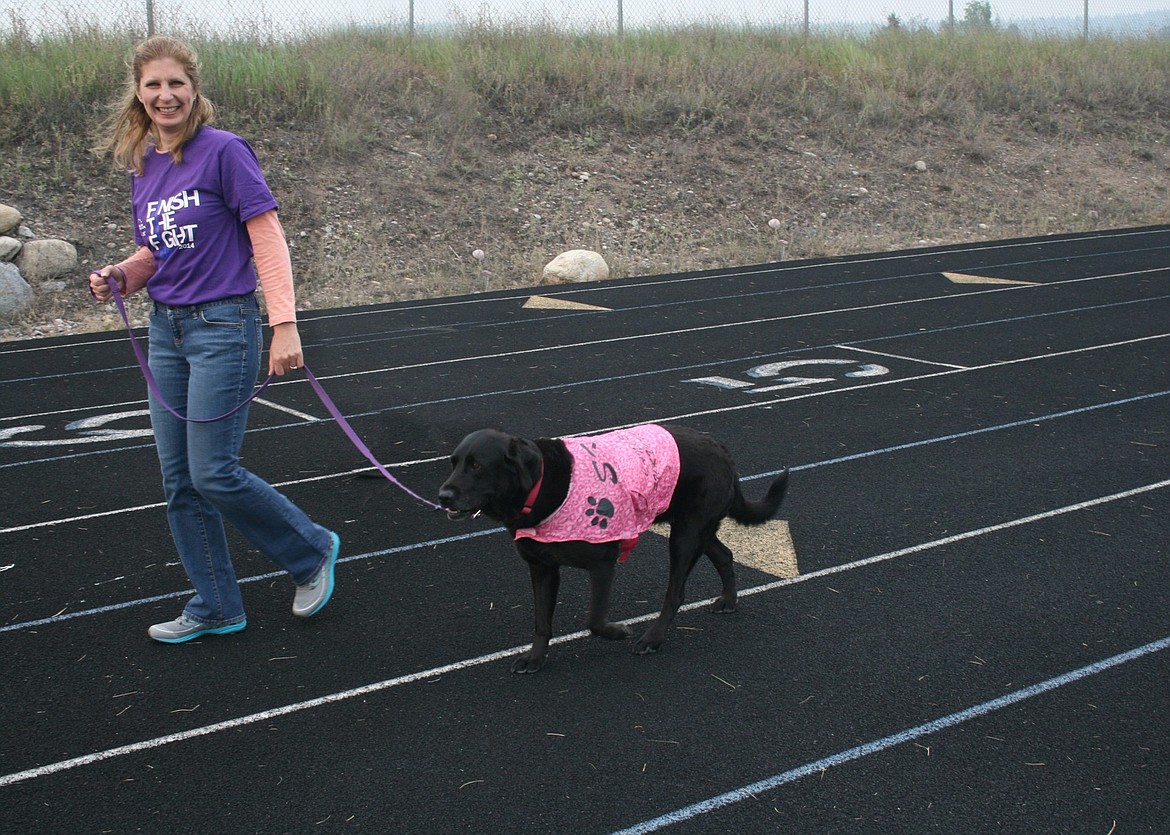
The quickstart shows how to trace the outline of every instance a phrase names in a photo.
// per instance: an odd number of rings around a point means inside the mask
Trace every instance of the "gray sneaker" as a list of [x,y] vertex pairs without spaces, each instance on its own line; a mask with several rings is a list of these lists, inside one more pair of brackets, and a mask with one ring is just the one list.
[[324,607],[332,595],[334,587],[334,570],[340,549],[340,540],[337,534],[331,532],[332,545],[330,553],[324,565],[307,584],[297,586],[292,609],[294,615],[303,618],[311,617]]
[[242,631],[247,625],[246,619],[236,623],[220,626],[214,626],[189,618],[185,613],[177,619],[163,623],[152,625],[148,630],[148,635],[155,640],[165,643],[181,643],[205,635],[221,635]]

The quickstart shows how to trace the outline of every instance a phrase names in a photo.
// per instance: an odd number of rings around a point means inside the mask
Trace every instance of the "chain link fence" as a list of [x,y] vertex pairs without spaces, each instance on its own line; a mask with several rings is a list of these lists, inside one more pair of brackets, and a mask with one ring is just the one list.
[[308,0],[204,0],[196,14],[190,5],[165,4],[151,0],[22,0],[4,0],[0,37],[41,37],[93,29],[136,37],[161,32],[190,37],[240,38],[263,41],[289,40],[345,30],[373,29],[402,33],[444,34],[478,28],[536,29],[621,35],[629,31],[694,27],[780,29],[808,34],[867,34],[886,26],[934,30],[984,26],[1010,28],[1025,34],[1170,38],[1170,0],[1045,0],[1041,5],[1029,0],[778,0],[486,0],[351,0],[336,5]]

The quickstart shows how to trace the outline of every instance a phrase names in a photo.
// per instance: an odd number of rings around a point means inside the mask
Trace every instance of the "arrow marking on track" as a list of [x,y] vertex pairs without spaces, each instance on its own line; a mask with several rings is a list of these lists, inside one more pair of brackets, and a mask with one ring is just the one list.
[[547,309],[611,311],[610,308],[603,307],[577,302],[541,296],[530,296],[522,307],[524,308]]
[[1005,279],[957,273],[945,272],[941,274],[954,284],[987,284],[1010,285],[1035,285],[1040,283],[1038,282]]
[[[719,529],[719,539],[733,552],[735,562],[779,578],[791,579],[799,575],[796,555],[788,524],[786,520],[773,520],[759,526],[742,526],[729,519]],[[669,538],[669,525],[664,523],[652,526],[650,532]]]

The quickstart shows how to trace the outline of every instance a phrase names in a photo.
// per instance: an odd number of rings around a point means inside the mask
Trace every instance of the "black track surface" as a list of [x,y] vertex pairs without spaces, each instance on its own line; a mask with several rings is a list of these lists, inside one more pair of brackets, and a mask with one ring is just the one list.
[[[0,344],[0,830],[7,832],[431,832],[603,833],[663,827],[673,832],[1167,832],[1170,796],[1170,227],[1155,227],[732,269],[305,314],[300,325],[309,365],[377,456],[410,488],[432,498],[446,473],[445,457],[467,431],[489,425],[527,436],[589,433],[643,421],[677,421],[714,434],[733,451],[751,497],[784,465],[793,470],[785,509],[801,576],[787,581],[741,566],[739,611],[712,616],[702,602],[718,593],[715,572],[701,563],[662,652],[646,658],[579,632],[587,591],[584,575],[565,574],[556,624],[562,639],[540,675],[512,676],[508,662],[532,637],[528,573],[502,532],[483,520],[457,524],[375,477],[299,376],[271,386],[252,409],[245,462],[343,538],[334,601],[307,623],[291,617],[292,582],[238,538],[232,540],[250,618],[246,632],[169,647],[148,640],[146,626],[177,616],[189,591],[167,531],[141,376],[124,333]],[[656,611],[666,582],[665,544],[647,537],[618,574],[612,616],[642,622]],[[531,296],[606,310],[524,307]],[[1014,283],[956,284],[944,272]]]

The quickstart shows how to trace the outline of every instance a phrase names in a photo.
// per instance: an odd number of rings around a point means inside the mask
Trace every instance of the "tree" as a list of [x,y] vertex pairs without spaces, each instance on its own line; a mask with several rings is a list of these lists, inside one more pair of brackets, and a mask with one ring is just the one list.
[[970,29],[989,29],[993,27],[991,5],[989,0],[970,0],[965,7],[964,13],[963,26]]

